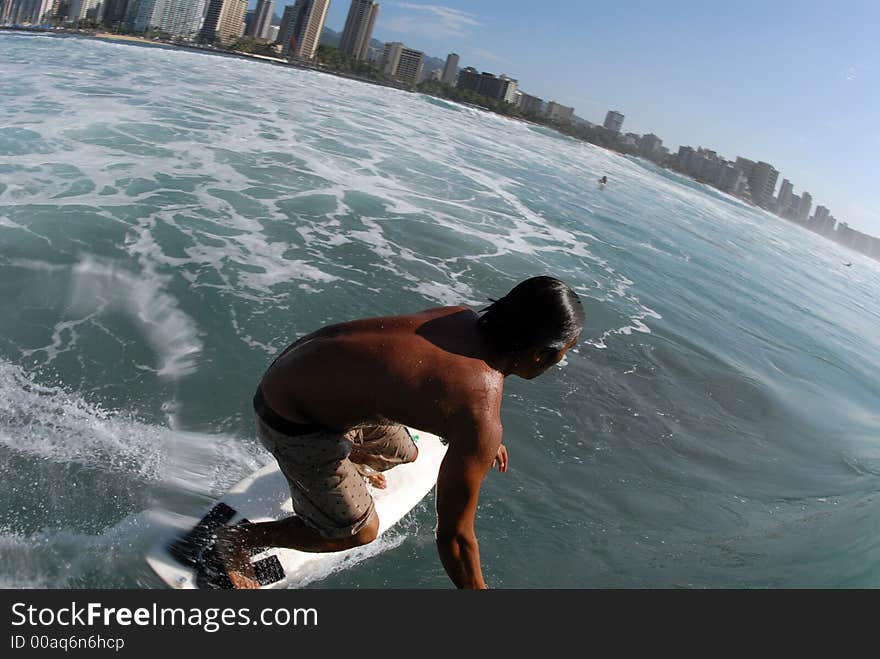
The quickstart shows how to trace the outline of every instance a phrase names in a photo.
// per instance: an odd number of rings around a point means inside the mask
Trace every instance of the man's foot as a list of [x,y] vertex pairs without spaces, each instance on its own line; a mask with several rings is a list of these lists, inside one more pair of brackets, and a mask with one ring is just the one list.
[[215,546],[216,555],[226,572],[233,587],[237,589],[259,589],[261,584],[257,581],[249,555],[240,536],[241,529],[226,526],[218,530]]
[[367,479],[370,484],[378,489],[385,489],[387,486],[387,482],[385,476],[380,472],[378,472],[366,465],[356,464],[357,471],[361,474],[361,476]]

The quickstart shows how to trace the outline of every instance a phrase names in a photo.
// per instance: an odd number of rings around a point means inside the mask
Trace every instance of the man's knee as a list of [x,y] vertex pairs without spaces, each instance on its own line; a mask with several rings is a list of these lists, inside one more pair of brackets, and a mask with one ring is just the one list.
[[352,547],[360,546],[368,544],[375,540],[378,535],[379,523],[378,515],[374,511],[365,525],[351,538],[352,542]]

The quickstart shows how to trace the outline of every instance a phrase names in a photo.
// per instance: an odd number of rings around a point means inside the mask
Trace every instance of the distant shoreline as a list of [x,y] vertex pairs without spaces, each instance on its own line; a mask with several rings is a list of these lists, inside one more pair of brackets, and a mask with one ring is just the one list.
[[154,39],[133,35],[127,35],[105,32],[59,29],[48,29],[0,26],[0,31],[21,33],[42,34],[50,36],[90,39],[123,44],[170,49],[201,53],[211,55],[243,59],[303,70],[308,70],[388,88],[415,93],[413,89],[401,84],[387,83],[351,74],[347,74],[316,65],[290,61],[286,59],[209,46],[205,46]]
[[[460,103],[442,96],[431,94],[403,85],[384,82],[351,74],[335,71],[321,66],[290,61],[285,59],[226,49],[173,42],[136,36],[86,30],[50,29],[0,26],[0,32],[8,32],[42,34],[51,36],[83,38],[130,45],[171,49],[242,59],[322,73],[337,77],[418,94],[480,110],[533,126],[546,128],[564,137],[608,151],[626,158],[631,154],[572,135],[551,125],[537,123],[525,118],[494,112],[490,109],[466,103]],[[880,262],[880,254],[876,255],[815,231],[810,227],[800,222],[779,216],[747,199],[734,195],[728,195],[737,200],[780,219],[796,224],[830,241]],[[647,162],[651,162],[662,169],[676,173],[697,183],[723,193],[728,194],[711,184],[682,172],[652,161],[648,158]],[[862,234],[876,241],[877,239],[867,234]]]

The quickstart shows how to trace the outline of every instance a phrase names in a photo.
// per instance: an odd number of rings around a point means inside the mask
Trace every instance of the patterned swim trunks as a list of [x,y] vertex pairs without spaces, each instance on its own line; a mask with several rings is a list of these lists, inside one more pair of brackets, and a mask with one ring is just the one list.
[[399,425],[381,425],[357,428],[344,432],[322,429],[304,434],[288,435],[271,426],[255,411],[257,434],[263,445],[272,453],[289,483],[294,511],[312,528],[326,538],[339,538],[355,535],[366,525],[374,511],[374,502],[367,485],[356,465],[365,465],[380,472],[414,460],[419,453],[406,427]]

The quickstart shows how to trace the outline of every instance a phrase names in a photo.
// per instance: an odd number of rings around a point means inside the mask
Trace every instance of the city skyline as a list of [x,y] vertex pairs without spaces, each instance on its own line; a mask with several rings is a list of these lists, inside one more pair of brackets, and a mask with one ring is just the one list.
[[[450,52],[460,53],[460,66],[511,78],[530,99],[547,99],[550,119],[574,113],[573,120],[603,124],[602,117],[612,107],[627,117],[627,135],[656,133],[673,152],[677,146],[692,145],[773,165],[820,206],[831,208],[838,219],[869,233],[880,234],[880,202],[872,190],[879,169],[874,163],[880,135],[873,121],[880,111],[880,54],[871,27],[880,17],[880,5],[851,1],[842,8],[804,8],[783,0],[766,9],[755,0],[708,10],[692,0],[681,0],[673,5],[634,7],[632,3],[589,6],[569,0],[556,1],[550,11],[531,13],[528,22],[521,19],[529,5],[519,0],[485,0],[473,8],[462,0],[449,0],[442,5],[390,0],[383,2],[382,21],[361,20],[361,27],[376,27],[375,38],[386,43],[403,43],[411,51],[440,59]],[[141,0],[127,10],[126,23],[140,32],[149,27],[186,38],[195,38],[207,0]],[[339,33],[354,5],[348,0],[296,0],[297,7],[320,6],[297,48],[297,59],[311,60],[323,24]],[[68,13],[87,21],[121,13],[112,0],[72,0]],[[0,0],[0,7],[34,12],[47,0]],[[227,43],[241,34],[240,18],[217,24]],[[268,32],[263,21],[248,31]],[[262,2],[263,15],[270,15],[270,2]],[[355,4],[376,7],[373,1],[357,0]],[[437,64],[425,61],[427,72]]]
[[[880,235],[880,205],[872,186],[880,170],[872,158],[880,146],[880,133],[872,120],[880,114],[880,50],[874,44],[873,26],[880,20],[880,7],[857,1],[831,7],[806,7],[794,2],[780,2],[769,7],[752,0],[730,7],[707,7],[691,0],[655,6],[651,3],[554,3],[554,11],[530,12],[528,22],[521,19],[529,5],[521,0],[485,0],[478,4],[455,0],[435,4],[385,1],[373,36],[381,42],[401,41],[436,58],[458,52],[461,65],[518,78],[521,90],[574,107],[577,115],[600,125],[610,107],[627,115],[627,131],[658,134],[673,151],[680,145],[702,145],[733,157],[738,155],[774,164],[800,191],[809,190],[815,203],[832,209],[836,218],[866,232]],[[337,32],[342,30],[350,2],[332,2],[325,25]]]

